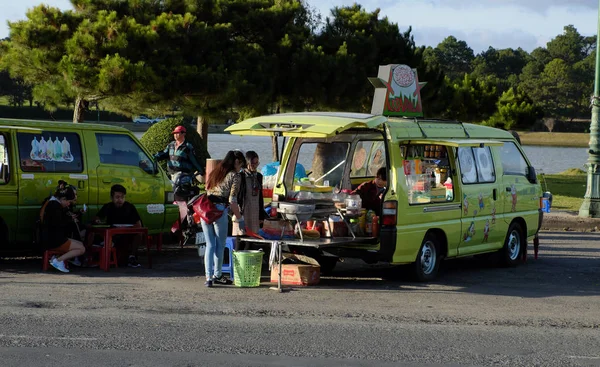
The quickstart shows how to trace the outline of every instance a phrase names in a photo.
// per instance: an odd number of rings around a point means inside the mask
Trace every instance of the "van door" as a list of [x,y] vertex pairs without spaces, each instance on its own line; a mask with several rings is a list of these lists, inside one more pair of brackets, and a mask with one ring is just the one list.
[[459,175],[461,188],[460,192],[462,205],[462,234],[458,252],[460,256],[484,252],[501,247],[506,233],[501,219],[497,218],[497,214],[502,211],[503,203],[500,189],[502,182],[499,169],[493,160],[491,146],[460,146],[458,150]]
[[127,189],[126,200],[135,205],[141,218],[144,226],[152,229],[163,228],[165,217],[165,194],[163,176],[153,172],[153,165],[148,153],[127,133],[95,132],[94,155],[97,159],[95,168],[97,175],[97,203],[92,209],[94,214],[106,203],[111,201],[110,190],[113,185],[120,184]]
[[14,215],[18,207],[18,185],[17,176],[15,173],[15,159],[12,141],[13,137],[9,129],[0,131],[0,239],[2,246],[0,252],[10,251],[14,249],[15,236],[18,226],[18,216]]
[[[31,243],[33,228],[43,200],[53,194],[60,179],[77,187],[77,198],[79,206],[89,201],[88,168],[85,164],[83,152],[84,148],[80,130],[45,130],[37,132],[17,131],[16,136],[18,156],[19,191],[18,224],[17,241]],[[82,220],[88,220],[85,216]]]
[[535,213],[539,207],[539,188],[528,181],[527,176],[529,164],[521,151],[513,141],[507,141],[498,150],[502,165],[502,188],[504,206],[502,216],[507,225],[518,215],[523,217],[523,212],[531,212]]

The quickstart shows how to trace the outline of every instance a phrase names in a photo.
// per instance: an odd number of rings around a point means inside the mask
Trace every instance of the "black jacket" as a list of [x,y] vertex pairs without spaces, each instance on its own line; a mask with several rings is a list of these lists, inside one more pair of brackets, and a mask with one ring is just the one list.
[[62,245],[69,239],[69,235],[72,231],[72,218],[68,215],[68,211],[57,200],[50,200],[45,209],[42,224],[42,229],[41,236],[43,249],[47,250],[56,248]]

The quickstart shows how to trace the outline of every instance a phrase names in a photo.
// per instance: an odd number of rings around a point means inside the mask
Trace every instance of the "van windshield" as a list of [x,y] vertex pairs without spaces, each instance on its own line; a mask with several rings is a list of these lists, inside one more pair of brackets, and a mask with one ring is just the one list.
[[326,143],[311,143],[307,142],[301,144],[298,151],[294,174],[294,180],[300,181],[307,180],[317,185],[332,186],[340,186],[343,178],[343,174],[349,147],[349,143],[344,142]]

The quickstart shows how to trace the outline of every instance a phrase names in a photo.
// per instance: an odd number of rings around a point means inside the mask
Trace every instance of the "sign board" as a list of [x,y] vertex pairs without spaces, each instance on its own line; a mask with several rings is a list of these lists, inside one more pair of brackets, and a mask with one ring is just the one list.
[[417,70],[402,64],[379,65],[379,70],[377,78],[368,78],[375,88],[375,93],[371,113],[375,115],[394,116],[419,117],[423,116],[423,111],[420,91],[427,82],[419,82],[418,77]]

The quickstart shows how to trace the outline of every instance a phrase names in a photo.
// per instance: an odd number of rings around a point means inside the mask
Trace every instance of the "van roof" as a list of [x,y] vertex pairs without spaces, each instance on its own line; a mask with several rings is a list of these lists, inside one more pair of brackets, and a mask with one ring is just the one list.
[[71,122],[40,121],[38,120],[28,120],[14,119],[0,118],[0,125],[7,127],[19,128],[22,127],[36,129],[40,129],[55,128],[59,129],[72,128],[83,130],[106,131],[130,131],[121,127],[110,125],[90,123],[81,123],[75,124]]
[[500,129],[487,126],[461,122],[456,120],[430,119],[426,118],[389,118],[388,124],[392,138],[400,140],[409,138],[425,138],[432,139],[436,138],[463,139],[468,139],[472,138],[479,139],[493,139],[514,140],[514,136],[507,131]]

